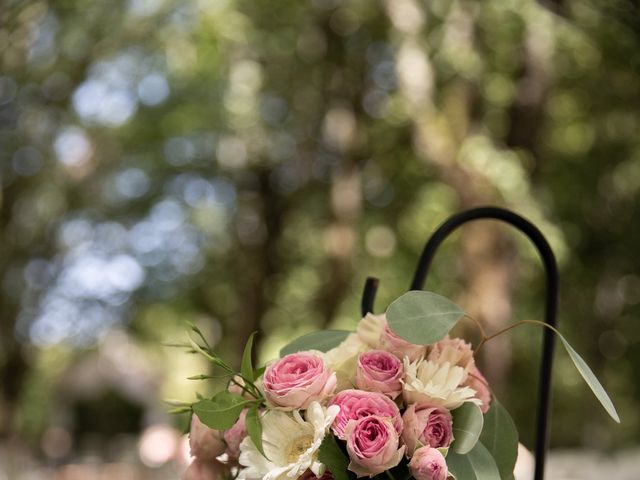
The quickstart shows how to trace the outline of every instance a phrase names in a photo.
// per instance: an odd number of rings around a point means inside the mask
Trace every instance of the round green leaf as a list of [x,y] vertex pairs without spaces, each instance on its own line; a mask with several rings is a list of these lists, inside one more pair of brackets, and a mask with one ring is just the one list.
[[431,292],[421,291],[410,291],[401,296],[389,305],[386,313],[387,321],[391,330],[404,339],[414,344],[429,345],[445,337],[451,329],[464,314],[463,310],[450,300],[440,295]]
[[474,403],[467,402],[458,408],[452,411],[453,421],[453,429],[454,441],[451,446],[453,451],[460,454],[465,454],[472,450],[477,442],[483,429],[483,424],[484,420],[480,408]]
[[308,350],[317,350],[325,352],[337,346],[344,341],[351,332],[342,330],[323,330],[304,335],[296,339],[281,349],[280,354],[281,357],[296,352]]
[[517,457],[518,443],[518,433],[515,424],[506,409],[494,397],[492,401],[490,410],[484,415],[484,424],[480,440],[493,457],[503,479],[512,478]]
[[450,473],[456,480],[501,480],[500,473],[492,456],[482,443],[478,442],[472,450],[466,454],[460,454],[450,451],[446,458],[447,465]]

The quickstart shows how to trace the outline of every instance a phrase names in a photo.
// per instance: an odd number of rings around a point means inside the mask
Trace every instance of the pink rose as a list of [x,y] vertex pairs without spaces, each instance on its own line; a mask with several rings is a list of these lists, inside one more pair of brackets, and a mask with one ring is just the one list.
[[452,365],[458,366],[464,369],[466,375],[475,364],[471,344],[460,338],[451,338],[447,336],[430,347],[427,359],[440,364],[447,362]]
[[428,446],[424,446],[415,451],[409,463],[409,468],[415,480],[446,480],[448,476],[448,468],[444,457],[437,449]]
[[410,404],[403,415],[404,429],[403,427],[402,438],[407,448],[407,454],[412,455],[420,443],[423,446],[427,445],[436,448],[444,448],[448,447],[453,439],[452,430],[453,423],[451,415],[449,411],[443,408],[439,408],[416,404]]
[[394,400],[402,391],[402,385],[401,380],[404,371],[401,361],[395,356],[388,352],[380,350],[373,350],[361,354],[359,357],[356,372],[356,384],[358,388],[365,390],[383,393]]
[[355,421],[349,422],[346,432],[347,436],[347,451],[351,460],[348,469],[354,472],[358,477],[367,476],[372,477],[394,467],[399,464],[404,453],[405,447],[399,447],[399,436],[391,420],[387,418],[376,416],[368,416]]
[[218,456],[224,453],[226,446],[224,441],[222,432],[208,427],[200,421],[196,414],[193,414],[191,424],[189,438],[189,442],[192,456],[198,459],[208,461],[213,460]]
[[413,344],[400,337],[389,328],[388,324],[385,324],[380,337],[380,342],[383,348],[402,360],[405,356],[409,357],[411,362],[415,361],[424,356],[426,350],[425,346]]
[[224,432],[224,439],[227,445],[226,452],[231,460],[238,460],[240,453],[240,444],[247,435],[245,420],[247,411],[247,409],[244,409],[236,422],[231,428]]
[[488,382],[478,368],[474,365],[469,372],[465,385],[475,390],[476,391],[475,398],[478,398],[483,403],[479,406],[483,414],[489,410],[491,401],[491,394],[488,386]]
[[332,430],[335,435],[342,440],[346,440],[346,435],[345,431],[349,422],[358,420],[365,417],[373,415],[390,419],[399,435],[402,431],[403,423],[398,406],[389,398],[383,394],[376,392],[368,392],[354,389],[350,389],[339,392],[331,402],[331,405],[338,405],[340,410],[332,425]]
[[336,374],[327,367],[323,359],[318,355],[308,352],[300,352],[287,355],[269,366],[266,370],[264,376],[264,391],[266,399],[273,405],[290,409],[305,409],[313,401],[321,401],[332,394],[337,384]]
[[215,461],[206,461],[195,459],[183,474],[182,480],[216,480],[221,477],[224,470],[225,470],[225,466],[219,462]]

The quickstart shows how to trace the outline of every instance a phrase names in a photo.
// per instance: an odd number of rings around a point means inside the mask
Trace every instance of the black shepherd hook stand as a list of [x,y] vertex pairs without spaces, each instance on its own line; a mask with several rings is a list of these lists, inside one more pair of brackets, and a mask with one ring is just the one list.
[[[546,300],[544,322],[556,328],[556,319],[558,299],[558,276],[556,260],[550,245],[538,228],[521,216],[500,207],[481,207],[468,210],[452,216],[439,227],[426,244],[421,256],[409,290],[419,290],[423,288],[432,261],[438,248],[451,232],[469,221],[480,219],[491,219],[503,221],[523,232],[530,239],[537,249],[545,268],[546,278]],[[548,442],[548,428],[551,393],[552,366],[555,336],[550,329],[544,329],[543,338],[543,350],[540,371],[535,450],[535,480],[542,480],[544,476],[545,459]],[[376,278],[367,278],[365,285],[361,306],[363,316],[373,311],[373,306],[379,282]]]

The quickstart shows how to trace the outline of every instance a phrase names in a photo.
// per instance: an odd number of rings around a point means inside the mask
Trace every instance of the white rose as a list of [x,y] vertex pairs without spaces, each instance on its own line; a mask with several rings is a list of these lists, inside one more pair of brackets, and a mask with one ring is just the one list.
[[355,385],[355,379],[357,362],[359,355],[369,349],[367,344],[363,342],[356,333],[352,333],[338,346],[326,352],[325,356],[325,360],[330,369],[336,373],[337,379],[337,383],[336,392],[351,388]]
[[385,314],[377,315],[369,313],[359,321],[356,332],[361,341],[368,345],[372,349],[380,349],[381,345],[381,336],[387,323]]

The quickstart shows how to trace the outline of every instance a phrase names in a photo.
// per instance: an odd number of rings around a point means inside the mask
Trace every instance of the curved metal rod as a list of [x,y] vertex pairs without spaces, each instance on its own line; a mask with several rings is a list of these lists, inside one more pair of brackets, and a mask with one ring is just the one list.
[[[411,285],[410,290],[420,290],[423,286],[434,256],[438,248],[448,235],[465,223],[479,219],[493,219],[505,222],[515,227],[526,235],[530,239],[537,249],[545,268],[546,278],[546,300],[544,321],[555,327],[557,323],[558,286],[559,286],[556,260],[550,245],[537,227],[523,217],[503,208],[495,207],[480,207],[456,214],[440,225],[426,244],[421,256]],[[535,450],[536,466],[534,480],[544,479],[545,458],[548,444],[548,428],[551,397],[551,388],[553,357],[555,338],[551,329],[543,329],[543,350],[540,371]],[[373,303],[377,286],[375,279],[367,279],[363,296],[362,307],[363,315],[373,310]]]
[[366,279],[361,302],[361,313],[363,318],[369,313],[373,313],[373,306],[375,298],[379,284],[379,279],[372,277],[367,277]]

